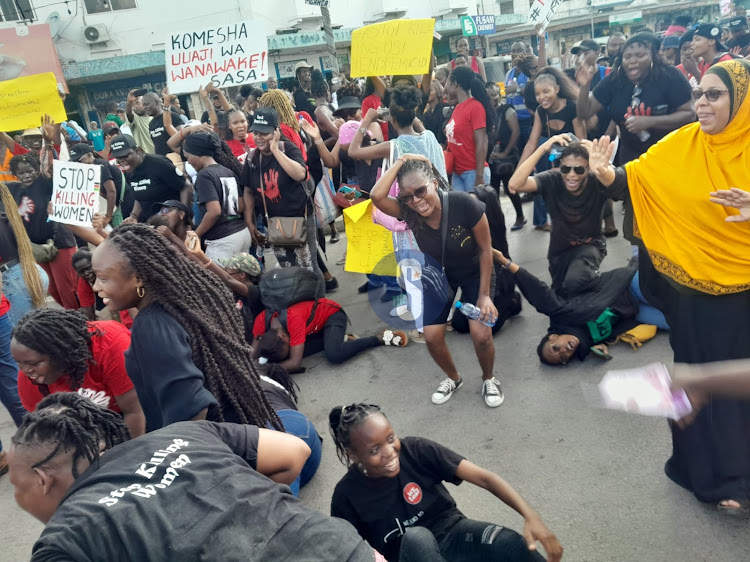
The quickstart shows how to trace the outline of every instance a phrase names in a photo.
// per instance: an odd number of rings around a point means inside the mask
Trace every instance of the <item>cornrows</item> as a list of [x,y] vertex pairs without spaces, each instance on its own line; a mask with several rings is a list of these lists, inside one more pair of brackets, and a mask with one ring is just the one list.
[[[143,287],[188,333],[194,363],[204,376],[206,386],[221,405],[230,405],[237,413],[242,423],[264,427],[269,424],[283,431],[281,422],[267,401],[260,385],[259,373],[251,359],[251,349],[242,337],[244,326],[231,294],[217,277],[182,255],[163,237],[145,224],[122,225],[113,231],[108,242],[122,252],[129,266],[143,283]],[[224,417],[220,407],[219,417],[222,422]]]
[[336,446],[337,455],[340,461],[348,466],[351,462],[347,450],[351,448],[350,434],[353,429],[364,421],[371,415],[378,414],[383,415],[379,406],[360,403],[343,406],[334,407],[329,414],[329,423],[330,431]]

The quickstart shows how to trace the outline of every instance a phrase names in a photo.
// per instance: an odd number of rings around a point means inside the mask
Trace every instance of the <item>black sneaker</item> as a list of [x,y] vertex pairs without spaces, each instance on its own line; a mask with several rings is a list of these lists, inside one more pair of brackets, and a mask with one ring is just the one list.
[[326,293],[328,293],[336,290],[339,286],[339,284],[336,278],[331,278],[333,279],[327,280],[325,282],[325,289]]
[[437,405],[443,404],[449,400],[454,392],[460,388],[463,383],[462,379],[455,381],[449,378],[447,378],[442,381],[436,391],[432,395],[432,402]]
[[333,244],[337,243],[340,240],[338,232],[332,232],[330,238],[330,243]]

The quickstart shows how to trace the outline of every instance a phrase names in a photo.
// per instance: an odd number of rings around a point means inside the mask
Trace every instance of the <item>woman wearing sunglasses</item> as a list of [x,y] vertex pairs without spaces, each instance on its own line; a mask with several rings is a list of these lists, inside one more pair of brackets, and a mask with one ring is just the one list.
[[[578,118],[586,120],[601,112],[618,125],[620,133],[618,160],[622,164],[636,159],[669,133],[695,120],[695,114],[690,96],[691,88],[685,76],[676,68],[664,65],[658,55],[660,40],[651,33],[638,33],[626,41],[622,50],[621,67],[607,75],[591,92],[590,86],[594,75],[598,73],[596,65],[581,65],[576,77],[580,87],[577,103]],[[640,243],[633,233],[633,218],[631,205],[626,198],[623,228],[625,238],[635,245]]]
[[[646,251],[639,253],[640,286],[646,298],[663,310],[671,329],[670,340],[676,363],[701,364],[709,362],[750,358],[750,245],[750,202],[747,195],[750,183],[750,61],[734,60],[716,64],[707,71],[695,93],[698,122],[681,128],[648,150],[641,158],[617,170],[608,163],[613,149],[607,137],[595,142],[590,159],[591,168],[602,184],[629,190],[638,232]],[[682,429],[672,423],[673,454],[664,469],[671,480],[694,493],[700,501],[715,503],[720,510],[736,513],[750,512],[750,403],[716,398],[709,401],[689,428]]]
[[[479,319],[468,321],[469,329],[482,372],[483,383],[482,394],[488,407],[498,407],[505,401],[499,381],[493,375],[495,352],[492,336],[493,330],[485,321],[495,322],[498,318],[498,311],[492,299],[495,282],[492,255],[491,235],[484,204],[467,193],[455,191],[446,193],[439,191],[430,160],[423,155],[405,154],[396,160],[375,185],[370,193],[373,204],[385,214],[405,221],[414,234],[420,250],[442,267],[443,273],[452,291],[433,291],[425,287],[423,318],[425,340],[431,356],[447,376],[432,395],[433,404],[446,403],[463,382],[456,368],[445,340],[446,323],[453,301],[453,293],[461,287],[463,302],[474,304],[482,311]],[[396,178],[399,183],[400,192],[397,198],[389,196],[389,191]],[[449,212],[444,212],[447,203]]]
[[[509,182],[510,192],[538,192],[542,194],[553,223],[548,252],[549,270],[552,280],[552,289],[561,296],[568,298],[584,292],[595,290],[600,281],[598,269],[606,254],[606,245],[601,226],[602,209],[612,194],[590,173],[589,164],[588,142],[572,142],[568,134],[554,135],[544,143],[528,158],[520,164]],[[537,162],[556,145],[564,147],[560,157],[560,167],[531,176]]]

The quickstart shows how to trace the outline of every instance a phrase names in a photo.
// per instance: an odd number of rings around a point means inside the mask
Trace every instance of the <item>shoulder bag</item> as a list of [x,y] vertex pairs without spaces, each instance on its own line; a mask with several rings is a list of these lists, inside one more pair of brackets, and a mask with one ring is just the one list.
[[[304,216],[300,217],[269,217],[266,202],[262,166],[262,155],[258,150],[259,158],[259,171],[261,192],[268,229],[267,239],[273,247],[299,247],[307,245],[307,230],[306,226],[307,216],[307,204],[306,202]],[[303,184],[302,186],[309,198],[310,195]]]

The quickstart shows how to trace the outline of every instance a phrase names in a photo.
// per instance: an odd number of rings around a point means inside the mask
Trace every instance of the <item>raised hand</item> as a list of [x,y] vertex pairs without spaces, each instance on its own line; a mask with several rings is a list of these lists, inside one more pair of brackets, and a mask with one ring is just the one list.
[[572,142],[571,136],[567,133],[562,133],[564,134],[555,135],[551,137],[544,143],[545,151],[549,151],[554,145],[559,145],[566,146]]
[[575,75],[575,79],[578,85],[583,86],[589,85],[593,79],[597,71],[597,67],[596,63],[592,64],[585,64],[586,63],[582,64],[577,68]]
[[376,121],[381,117],[379,117],[379,113],[378,109],[370,108],[367,113],[364,119],[363,126],[365,122],[369,124],[370,123],[372,123]]
[[42,134],[45,140],[52,142],[58,137],[60,128],[60,124],[55,124],[55,122],[47,113],[42,117],[41,124]]
[[750,192],[734,187],[728,190],[720,190],[710,193],[710,202],[727,207],[734,208],[739,211],[739,215],[731,215],[726,218],[726,222],[745,222],[750,221]]
[[591,172],[598,177],[610,168],[611,163],[611,159],[615,149],[615,144],[611,142],[609,136],[604,136],[599,139],[595,139],[592,143],[592,147],[589,151],[589,165]]
[[318,141],[321,137],[320,131],[317,125],[311,123],[306,120],[300,120],[300,126],[307,136],[311,138],[314,141]]

